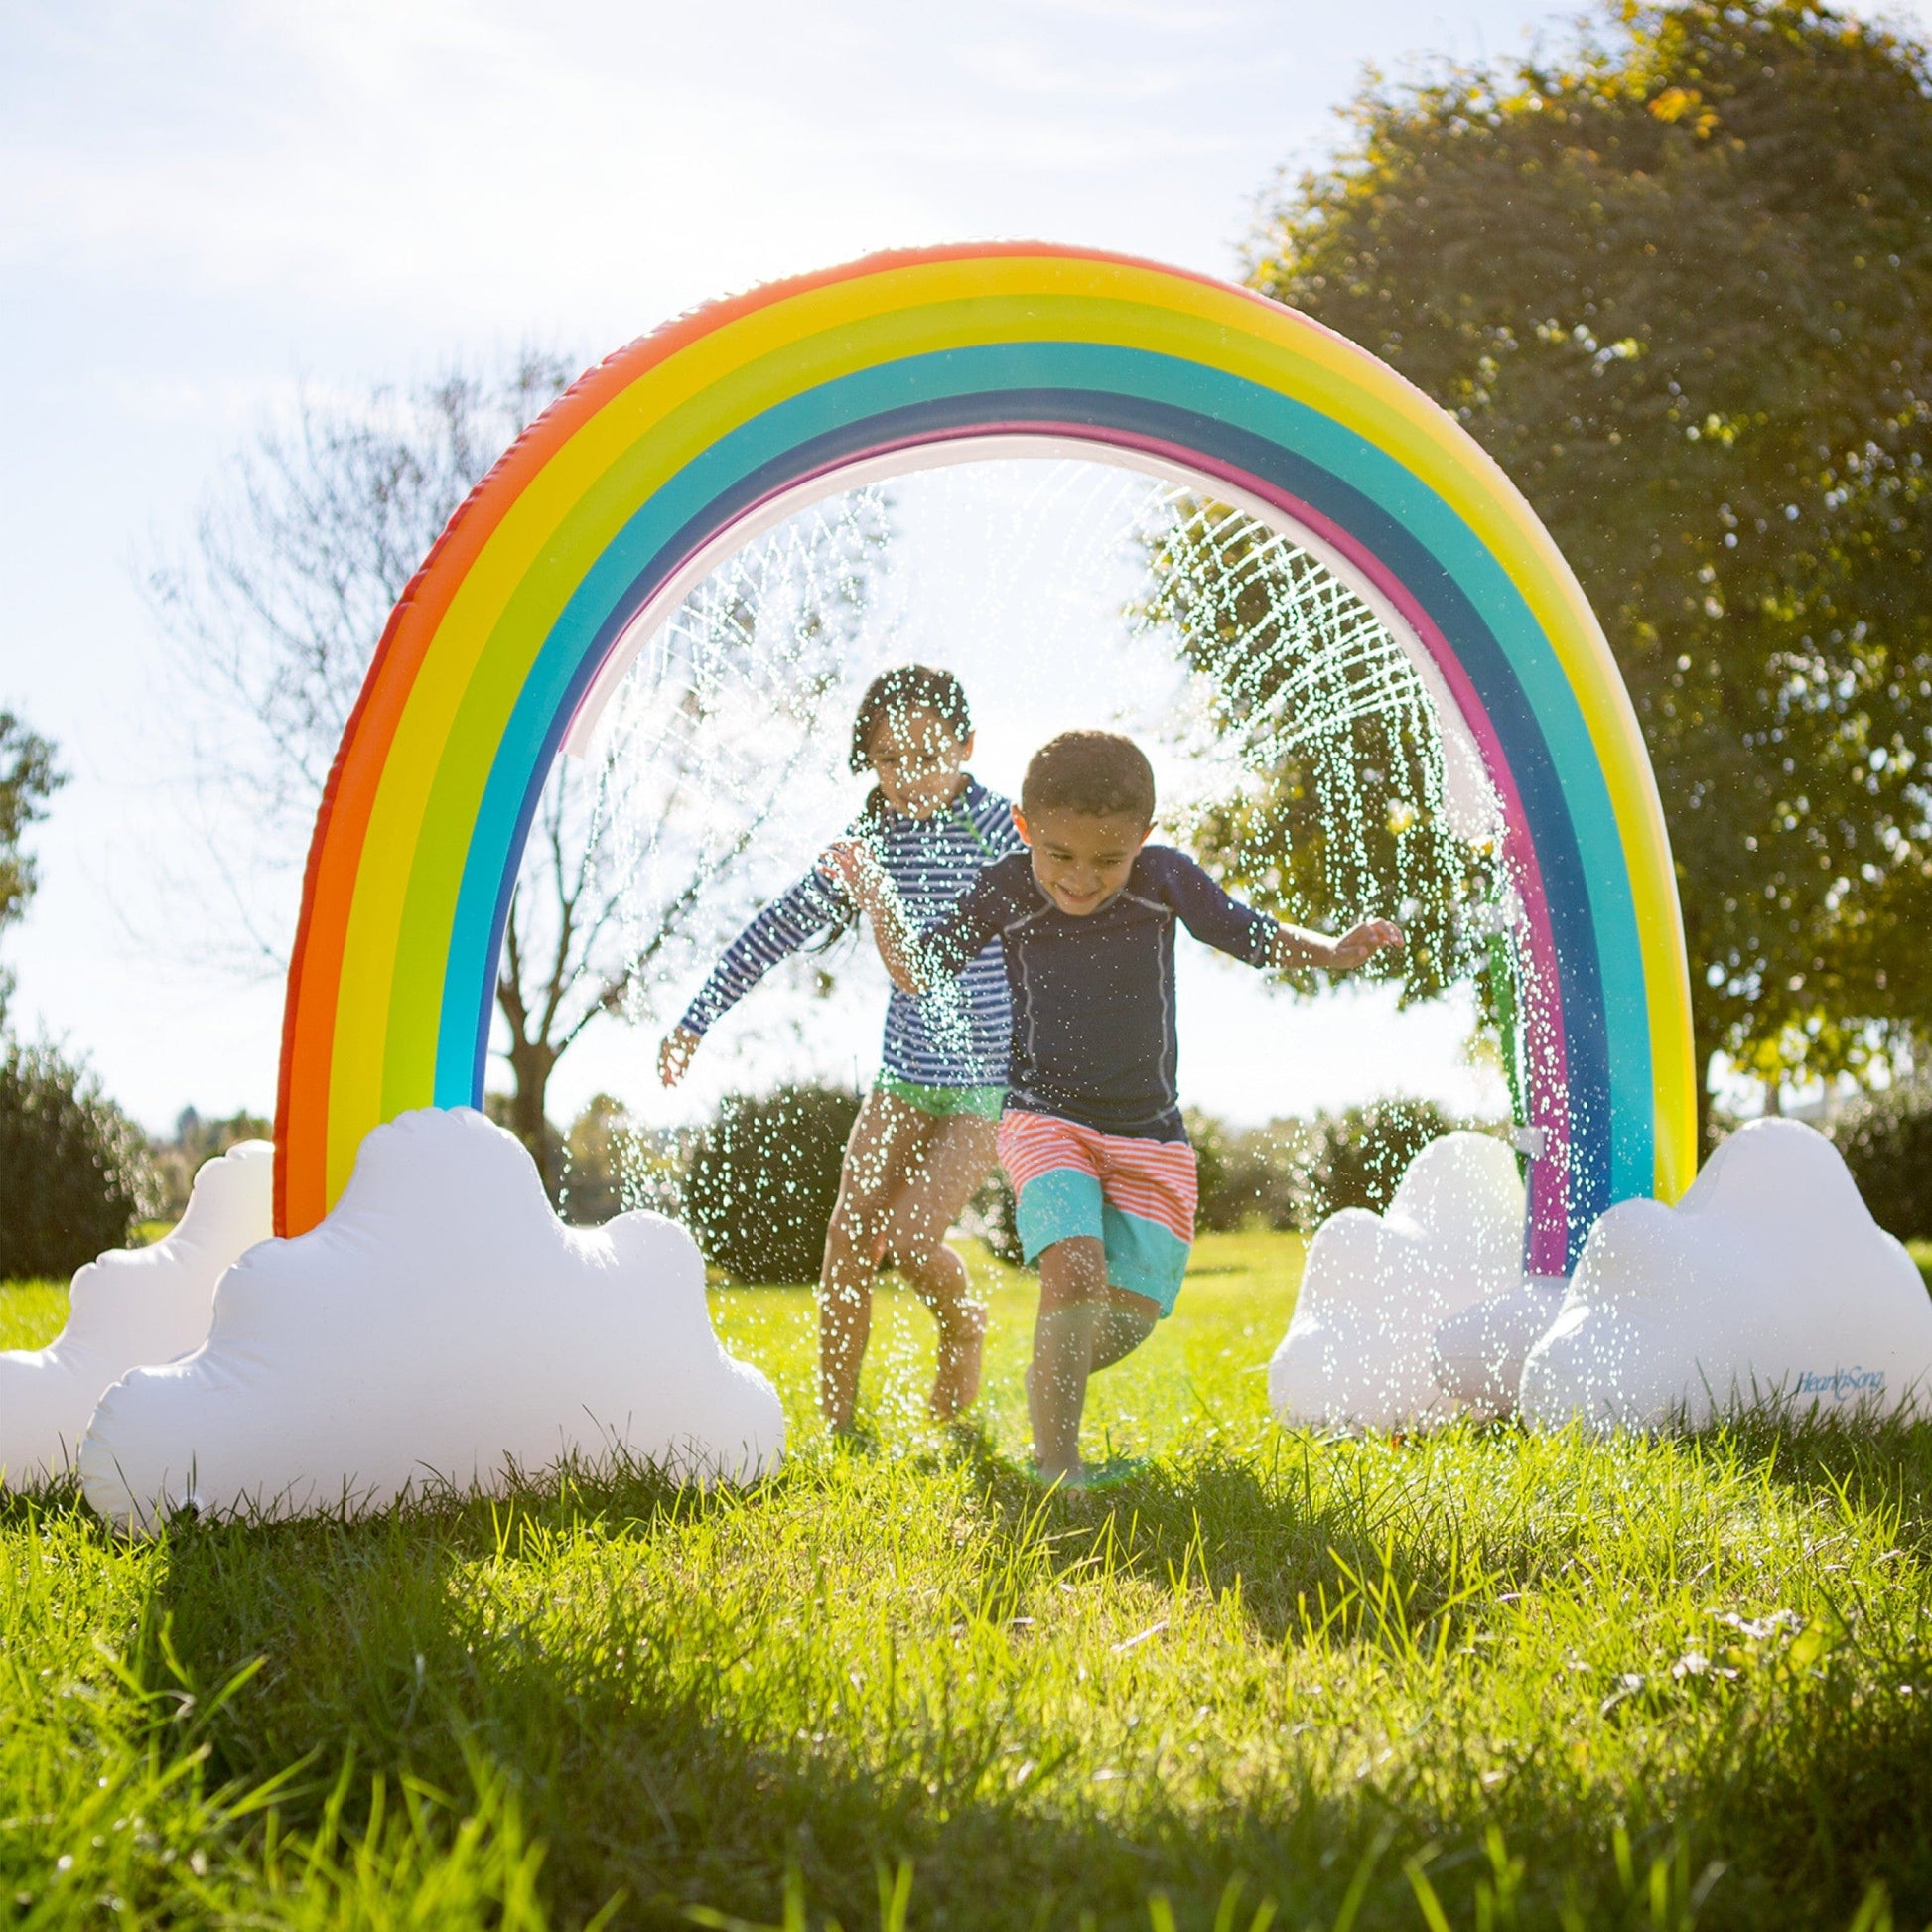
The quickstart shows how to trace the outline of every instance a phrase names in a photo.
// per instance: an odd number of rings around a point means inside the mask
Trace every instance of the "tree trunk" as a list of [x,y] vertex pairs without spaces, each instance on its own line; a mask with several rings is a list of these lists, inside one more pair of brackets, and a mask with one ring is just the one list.
[[541,1041],[515,1041],[507,1054],[515,1083],[510,1101],[510,1127],[531,1154],[553,1207],[558,1199],[561,1176],[555,1171],[545,1107],[547,1082],[557,1057],[553,1049]]

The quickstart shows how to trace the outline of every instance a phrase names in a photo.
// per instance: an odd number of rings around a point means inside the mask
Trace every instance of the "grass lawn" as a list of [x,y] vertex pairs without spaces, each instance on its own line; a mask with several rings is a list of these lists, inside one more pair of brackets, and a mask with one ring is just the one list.
[[[774,1374],[797,1432],[786,1471],[753,1491],[675,1496],[640,1474],[556,1482],[507,1502],[448,1502],[358,1523],[176,1528],[149,1543],[118,1545],[66,1489],[0,1504],[0,1923],[425,1927],[662,1924],[909,1927],[1364,1928],[1922,1926],[1932,1919],[1932,1428],[1843,1438],[1748,1428],[1696,1440],[1599,1444],[1494,1428],[1406,1443],[1316,1441],[1273,1426],[1260,1371],[1291,1310],[1301,1248],[1286,1236],[1205,1237],[1180,1311],[1139,1355],[1095,1383],[1091,1443],[1150,1455],[1145,1473],[1105,1495],[1040,1498],[1021,1472],[1029,1283],[982,1263],[994,1313],[988,1396],[977,1432],[948,1436],[921,1424],[930,1324],[898,1295],[886,1295],[867,1377],[872,1438],[860,1450],[828,1443],[811,1417],[811,1301],[797,1290],[720,1289],[713,1308],[730,1344]],[[59,1326],[64,1296],[43,1287],[0,1291],[0,1344],[37,1343]]]

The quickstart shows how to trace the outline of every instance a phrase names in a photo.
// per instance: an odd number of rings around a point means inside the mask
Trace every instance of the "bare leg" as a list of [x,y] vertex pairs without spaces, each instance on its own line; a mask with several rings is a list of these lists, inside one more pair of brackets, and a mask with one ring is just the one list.
[[1042,1479],[1077,1482],[1082,1474],[1078,1445],[1086,1382],[1091,1371],[1096,1325],[1107,1294],[1105,1249],[1098,1237],[1074,1236],[1051,1245],[1039,1254],[1040,1300],[1035,1325],[1033,1362],[1026,1379],[1036,1464]]
[[1097,1322],[1090,1371],[1096,1373],[1124,1358],[1149,1338],[1159,1320],[1159,1305],[1149,1298],[1110,1285],[1107,1291],[1107,1301]]
[[1034,1360],[1026,1379],[1036,1465],[1042,1478],[1078,1486],[1084,1472],[1077,1448],[1087,1381],[1099,1369],[1112,1365],[1145,1341],[1157,1322],[1160,1309],[1151,1299],[1108,1285],[1104,1245],[1095,1237],[1070,1237],[1044,1250],[1039,1257],[1041,1296],[1035,1326]]
[[883,1248],[888,1207],[909,1154],[916,1153],[920,1114],[888,1096],[877,1092],[867,1095],[849,1139],[843,1163],[839,1195],[828,1229],[819,1295],[820,1398],[822,1411],[835,1430],[849,1427],[856,1404],[860,1373],[869,1338],[873,1280]]
[[889,1264],[898,1268],[933,1313],[938,1331],[937,1370],[929,1404],[933,1416],[948,1421],[971,1405],[979,1391],[985,1322],[985,1309],[972,1299],[967,1271],[960,1257],[946,1245],[944,1236],[995,1163],[998,1124],[971,1115],[937,1119],[907,1169],[886,1224],[884,1255]]

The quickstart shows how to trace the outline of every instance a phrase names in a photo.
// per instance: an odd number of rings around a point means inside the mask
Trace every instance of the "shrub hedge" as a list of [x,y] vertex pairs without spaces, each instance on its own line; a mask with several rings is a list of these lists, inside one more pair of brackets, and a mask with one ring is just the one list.
[[1867,1097],[1845,1111],[1833,1125],[1832,1136],[1875,1220],[1902,1241],[1932,1237],[1932,1087],[1916,1082]]
[[93,1074],[63,1057],[55,1047],[8,1041],[0,1065],[0,1279],[67,1276],[104,1250],[127,1243],[134,1226],[152,1210],[157,1192],[143,1133],[102,1095]]
[[802,1284],[818,1280],[827,1227],[836,1201],[844,1147],[858,1113],[859,1097],[852,1089],[789,1084],[765,1096],[731,1095],[692,1145],[682,1188],[685,1216],[710,1261],[743,1281]]
[[[712,1262],[744,1281],[807,1283],[818,1279],[827,1224],[836,1201],[842,1156],[860,1101],[851,1089],[792,1084],[763,1097],[733,1095],[689,1145],[682,1173],[682,1212]],[[1428,1141],[1464,1125],[1433,1102],[1392,1098],[1308,1122],[1286,1119],[1244,1131],[1191,1111],[1187,1122],[1199,1169],[1198,1228],[1226,1232],[1251,1225],[1311,1232],[1330,1214],[1348,1206],[1385,1210],[1410,1161]],[[1003,1262],[1020,1263],[1012,1192],[1002,1172],[994,1170],[962,1215],[962,1231],[979,1237]]]
[[1348,1207],[1363,1207],[1380,1214],[1386,1209],[1411,1160],[1430,1142],[1464,1125],[1432,1101],[1397,1097],[1347,1109],[1340,1114],[1316,1118],[1313,1144],[1302,1187],[1302,1226],[1311,1232],[1330,1215]]

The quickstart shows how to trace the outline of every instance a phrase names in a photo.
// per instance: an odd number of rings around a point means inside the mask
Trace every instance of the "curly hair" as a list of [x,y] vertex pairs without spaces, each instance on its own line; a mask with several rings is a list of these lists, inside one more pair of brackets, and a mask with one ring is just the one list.
[[1022,787],[1021,810],[1028,814],[1052,808],[1096,816],[1131,816],[1143,825],[1152,825],[1156,806],[1155,778],[1150,762],[1135,742],[1119,734],[1090,730],[1061,733],[1038,750],[1029,762]]

